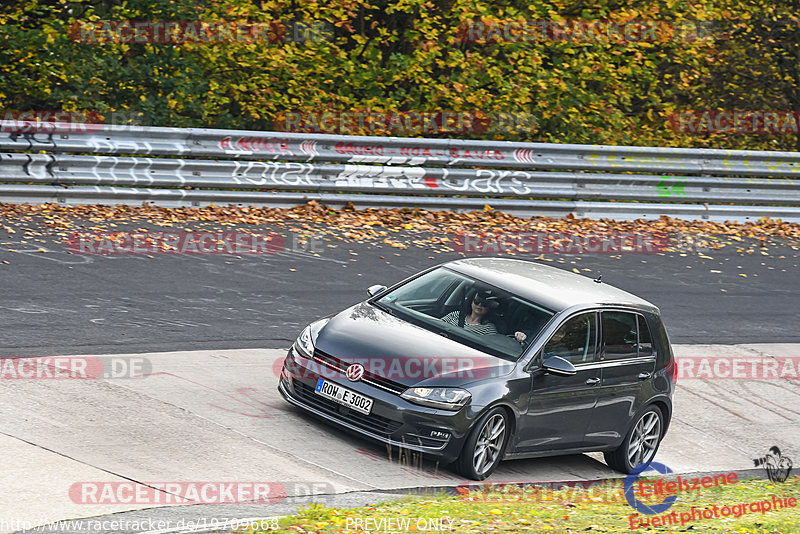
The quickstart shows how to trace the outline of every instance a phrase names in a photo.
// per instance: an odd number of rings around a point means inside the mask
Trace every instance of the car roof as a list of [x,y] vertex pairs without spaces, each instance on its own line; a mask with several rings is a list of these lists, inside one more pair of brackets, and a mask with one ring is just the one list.
[[543,264],[519,259],[492,257],[482,257],[456,260],[442,265],[468,276],[478,279],[544,306],[554,311],[559,312],[571,307],[583,305],[590,306],[599,304],[625,306],[658,310],[653,304],[632,294],[603,282],[599,283],[588,277]]

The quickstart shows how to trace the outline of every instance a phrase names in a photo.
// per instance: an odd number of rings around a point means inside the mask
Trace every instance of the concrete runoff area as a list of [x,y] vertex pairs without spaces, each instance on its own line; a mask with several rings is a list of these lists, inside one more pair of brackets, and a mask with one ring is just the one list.
[[[147,377],[133,378],[118,375],[93,379],[3,379],[0,394],[0,439],[4,460],[0,483],[13,491],[0,492],[0,532],[11,532],[56,521],[99,516],[137,518],[160,518],[174,526],[204,517],[252,517],[291,513],[297,505],[313,501],[337,506],[362,505],[419,488],[451,487],[469,482],[450,470],[347,433],[306,414],[284,402],[277,390],[280,363],[287,351],[281,349],[235,349],[114,355],[118,362],[146,362]],[[800,380],[749,375],[746,379],[729,376],[748,367],[734,362],[800,357],[800,344],[745,344],[741,345],[674,345],[679,362],[694,360],[691,376],[702,377],[702,359],[729,359],[715,372],[729,375],[721,379],[680,377],[674,402],[676,412],[656,459],[678,473],[752,471],[753,460],[777,445],[786,456],[800,459]],[[148,504],[105,501],[97,488],[137,483],[154,487],[169,482],[186,484],[204,482],[232,483],[270,482],[270,504],[182,504],[165,499],[167,492],[152,491],[166,500]],[[503,462],[488,482],[596,480],[621,476],[606,466],[599,453]]]

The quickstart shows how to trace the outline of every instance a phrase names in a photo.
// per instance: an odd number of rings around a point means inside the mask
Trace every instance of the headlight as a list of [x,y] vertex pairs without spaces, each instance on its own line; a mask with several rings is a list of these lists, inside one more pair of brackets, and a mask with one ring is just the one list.
[[295,350],[305,357],[311,358],[313,357],[314,347],[311,331],[311,324],[304,329],[295,342],[294,345]]
[[408,389],[400,397],[414,403],[431,407],[449,410],[457,410],[464,406],[471,397],[471,395],[468,391],[457,388],[433,388],[417,387]]

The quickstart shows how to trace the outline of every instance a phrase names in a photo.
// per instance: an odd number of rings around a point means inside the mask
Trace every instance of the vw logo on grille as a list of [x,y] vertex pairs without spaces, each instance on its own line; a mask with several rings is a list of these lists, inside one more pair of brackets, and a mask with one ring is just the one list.
[[348,366],[346,372],[346,377],[351,381],[356,381],[360,380],[363,376],[365,370],[362,364],[353,364]]

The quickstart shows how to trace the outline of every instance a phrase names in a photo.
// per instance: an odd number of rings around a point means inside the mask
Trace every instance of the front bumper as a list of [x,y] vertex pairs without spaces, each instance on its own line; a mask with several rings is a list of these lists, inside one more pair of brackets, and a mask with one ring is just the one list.
[[[409,402],[394,393],[361,381],[351,382],[342,376],[330,373],[318,361],[301,356],[292,348],[288,352],[281,374],[278,390],[289,403],[350,431],[394,447],[418,452],[437,459],[444,464],[450,463],[458,458],[467,435],[476,415],[469,405],[456,412],[424,407]],[[373,406],[369,416],[359,413],[315,393],[315,388],[319,378],[334,382],[373,399]]]

